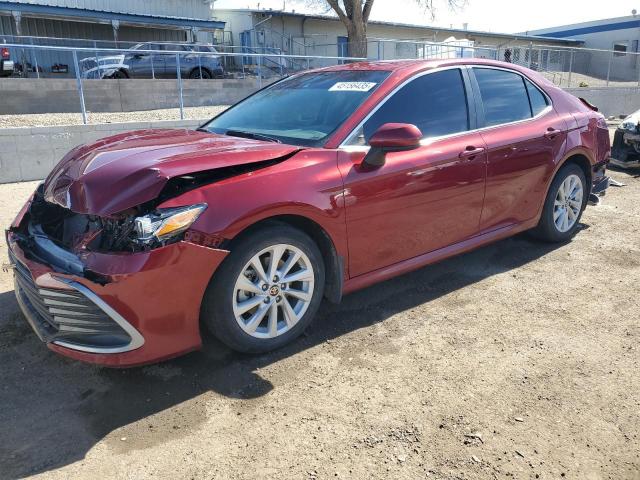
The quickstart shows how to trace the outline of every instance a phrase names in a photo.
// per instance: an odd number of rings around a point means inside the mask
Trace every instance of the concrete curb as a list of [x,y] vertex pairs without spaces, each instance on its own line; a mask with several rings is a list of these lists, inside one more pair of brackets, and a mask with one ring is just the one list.
[[53,167],[69,150],[78,145],[94,141],[101,138],[128,131],[152,128],[194,128],[204,123],[206,119],[200,120],[178,120],[143,122],[132,122],[86,125],[73,125],[63,126],[10,128],[0,129],[0,183],[6,183],[44,179]]

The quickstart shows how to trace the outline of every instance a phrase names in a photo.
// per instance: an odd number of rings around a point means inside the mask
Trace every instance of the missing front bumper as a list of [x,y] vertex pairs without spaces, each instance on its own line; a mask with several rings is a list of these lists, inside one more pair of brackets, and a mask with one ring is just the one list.
[[60,288],[43,287],[36,284],[28,268],[23,264],[10,251],[10,259],[13,266],[15,293],[17,301],[23,313],[40,340],[82,352],[97,353],[121,353],[136,349],[144,344],[144,337],[120,315],[82,284],[66,278],[51,277]]

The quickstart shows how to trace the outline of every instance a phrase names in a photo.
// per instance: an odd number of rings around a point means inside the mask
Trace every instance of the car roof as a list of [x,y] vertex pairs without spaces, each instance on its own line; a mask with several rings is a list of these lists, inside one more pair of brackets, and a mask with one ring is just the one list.
[[341,71],[364,71],[368,70],[389,71],[394,82],[398,82],[409,77],[418,72],[430,69],[452,66],[490,66],[510,69],[518,72],[535,81],[538,85],[542,85],[548,88],[556,87],[547,79],[537,72],[522,66],[512,63],[482,58],[450,58],[448,59],[432,59],[428,60],[416,59],[400,60],[356,62],[317,69],[312,71],[334,72]]
[[447,58],[445,59],[431,59],[427,60],[419,59],[370,61],[356,62],[326,67],[318,70],[327,71],[360,70],[379,70],[397,72],[403,71],[410,72],[426,69],[458,65],[484,65],[502,67],[520,71],[529,70],[518,65],[511,63],[482,58]]

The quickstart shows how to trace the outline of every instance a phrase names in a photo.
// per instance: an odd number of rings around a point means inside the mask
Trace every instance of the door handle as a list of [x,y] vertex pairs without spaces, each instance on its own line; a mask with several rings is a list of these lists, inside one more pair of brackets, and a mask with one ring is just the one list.
[[463,151],[458,154],[459,158],[463,160],[471,160],[477,156],[477,155],[482,154],[485,150],[485,149],[481,147],[467,146]]
[[559,133],[560,135],[560,130],[557,130],[552,127],[549,127],[544,134],[545,137],[550,140],[554,139]]

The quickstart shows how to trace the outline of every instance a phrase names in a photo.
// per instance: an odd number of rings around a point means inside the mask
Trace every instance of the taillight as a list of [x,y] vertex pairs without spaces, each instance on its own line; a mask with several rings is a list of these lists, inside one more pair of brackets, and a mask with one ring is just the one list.
[[603,115],[599,115],[597,118],[597,125],[598,127],[603,129],[608,130],[608,125],[607,125],[605,117]]
[[1,57],[4,59],[8,59],[10,56],[9,49],[5,47],[4,47],[0,50],[1,54]]

